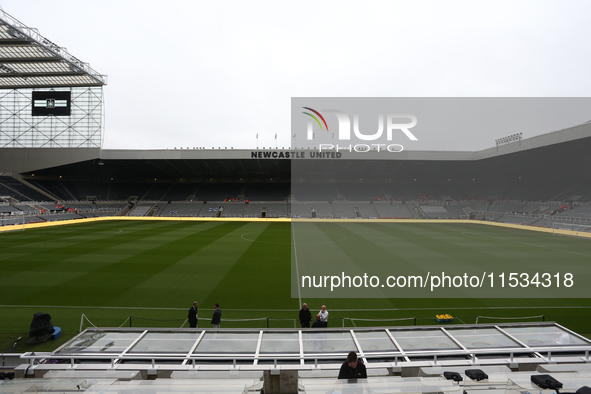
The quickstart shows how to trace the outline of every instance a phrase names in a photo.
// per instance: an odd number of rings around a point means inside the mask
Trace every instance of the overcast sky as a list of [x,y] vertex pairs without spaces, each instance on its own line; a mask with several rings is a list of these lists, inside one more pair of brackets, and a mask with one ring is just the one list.
[[[104,148],[155,149],[198,146],[215,147],[254,148],[259,133],[259,146],[275,146],[275,133],[279,147],[290,145],[290,97],[588,97],[591,91],[591,53],[589,49],[591,1],[342,1],[217,1],[79,0],[0,0],[3,10],[40,33],[109,78],[105,91],[106,118]],[[497,133],[476,135],[460,144],[456,141],[443,149],[480,150],[494,145],[494,139],[505,136]],[[523,134],[525,138],[548,131],[531,130]]]

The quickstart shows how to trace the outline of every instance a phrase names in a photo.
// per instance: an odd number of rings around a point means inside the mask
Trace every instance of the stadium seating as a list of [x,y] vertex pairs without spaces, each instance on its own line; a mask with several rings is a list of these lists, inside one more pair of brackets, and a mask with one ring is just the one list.
[[171,185],[165,193],[159,197],[153,199],[158,199],[162,201],[184,201],[190,199],[190,196],[195,196],[197,191],[198,185],[191,183],[176,183]]
[[180,202],[170,203],[160,202],[156,204],[160,207],[155,214],[155,216],[164,216],[169,217],[176,216],[197,217],[203,205],[203,202]]
[[11,196],[19,201],[44,201],[48,200],[48,197],[14,179],[15,178],[4,176],[0,176],[0,196]]
[[219,206],[223,207],[223,213],[219,216],[224,217],[243,217],[246,205],[244,202],[219,202]]
[[583,205],[578,205],[571,209],[568,209],[564,211],[557,214],[557,216],[563,216],[577,218],[587,219],[591,219],[591,205],[585,205],[587,204]]
[[244,217],[253,217],[251,218],[261,217],[261,212],[263,208],[266,209],[266,218],[275,218],[288,217],[289,213],[288,211],[289,205],[287,202],[251,202],[245,206]]
[[325,183],[296,183],[292,185],[291,193],[297,201],[334,201],[337,197],[338,193],[335,184]]
[[216,217],[221,216],[222,212],[220,211],[220,207],[223,206],[223,202],[206,202],[208,203],[203,203],[203,204],[198,214],[198,216],[203,217]]
[[322,218],[334,218],[335,216],[332,203],[324,202],[295,202],[291,204],[291,216],[295,218],[312,218],[313,216],[312,212],[314,209],[316,213],[315,217]]
[[337,194],[344,196],[347,201],[370,201],[376,198],[384,198],[385,193],[380,183],[340,183],[336,186]]
[[334,210],[334,214],[336,218],[354,218],[356,217],[356,213],[354,207],[355,204],[338,202],[333,202],[332,206]]
[[[4,205],[0,206],[0,213],[21,212],[32,217],[26,222],[32,222],[57,219],[43,218],[58,205],[77,210],[78,215],[62,216],[58,219],[122,215],[135,216],[240,217],[260,217],[265,210],[265,217],[324,218],[473,218],[509,223],[552,227],[554,221],[575,220],[591,224],[591,205],[585,201],[585,195],[591,197],[591,188],[582,183],[562,193],[568,202],[543,200],[541,196],[558,195],[551,185],[541,185],[524,182],[450,183],[391,182],[379,183],[316,183],[296,182],[292,185],[283,182],[257,183],[210,183],[137,181],[129,182],[83,181],[79,182],[43,179],[27,180],[34,186],[64,200],[53,202],[45,195],[11,177],[0,176],[0,191],[6,196]],[[536,199],[506,200],[508,196],[535,196]],[[134,198],[135,207],[127,213],[130,197]],[[225,209],[218,215],[218,210],[222,205]],[[565,206],[572,206],[567,209],[558,209]]]
[[465,218],[469,216],[473,212],[485,212],[489,210],[492,205],[486,202],[458,201],[460,202],[447,202],[445,205],[445,209],[450,213],[453,218]]
[[39,218],[41,218],[45,221],[56,221],[71,220],[83,218],[84,217],[75,213],[62,213],[58,214],[43,215]]
[[273,183],[269,184],[257,183],[249,183],[245,185],[243,195],[250,201],[285,201],[290,193],[290,183]]
[[0,204],[0,214],[4,214],[8,213],[9,214],[15,212],[22,212],[17,208],[13,206],[6,204]]
[[497,212],[501,213],[510,212],[514,212],[521,211],[519,210],[528,204],[523,201],[518,202],[502,201],[495,201],[490,209],[491,212]]
[[236,198],[240,195],[244,195],[244,184],[233,184],[211,183],[199,184],[196,193],[200,201],[224,201],[225,199]]
[[514,224],[531,225],[539,221],[540,219],[536,217],[537,218],[531,218],[515,216],[509,216],[505,215],[495,219],[494,221],[505,223]]
[[407,205],[399,202],[392,203],[383,201],[381,202],[375,202],[374,206],[378,214],[378,217],[389,218],[410,218],[415,217],[413,212],[409,209]]
[[146,216],[147,214],[151,209],[154,205],[153,203],[145,203],[143,204],[139,204],[133,209],[129,212],[128,216],[134,216],[138,217],[141,216]]
[[431,218],[450,218],[454,216],[443,206],[437,205],[421,205],[420,207],[423,212],[425,213],[426,217]]
[[372,203],[366,202],[362,202],[349,201],[345,202],[333,202],[334,215],[338,218],[342,217],[349,218],[375,218],[379,215],[376,209]]
[[354,208],[357,208],[359,213],[360,213],[361,217],[368,218],[374,218],[378,217],[378,213],[373,203],[359,202],[361,203],[354,204]]

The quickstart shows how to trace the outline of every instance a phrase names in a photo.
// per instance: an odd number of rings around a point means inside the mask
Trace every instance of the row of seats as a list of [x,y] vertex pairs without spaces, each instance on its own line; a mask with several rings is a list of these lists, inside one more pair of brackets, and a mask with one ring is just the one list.
[[283,201],[291,194],[300,201],[331,201],[343,198],[350,201],[374,201],[385,200],[388,196],[395,200],[406,201],[437,201],[445,198],[455,201],[498,199],[507,200],[527,200],[532,201],[549,199],[564,200],[574,195],[583,196],[581,201],[591,200],[591,186],[579,185],[574,189],[569,185],[559,185],[554,182],[509,182],[478,183],[473,185],[469,183],[424,183],[420,182],[392,183],[388,182],[378,183],[297,183],[202,183],[135,182],[105,181],[87,182],[55,181],[36,179],[27,180],[34,188],[28,186],[8,176],[0,176],[0,196],[11,196],[19,201],[45,201],[49,197],[37,190],[42,190],[60,200],[86,200],[87,196],[94,196],[99,200],[125,200],[132,196],[137,196],[139,200],[185,201],[197,198],[202,201],[216,201],[243,196],[251,200],[266,201]]
[[[373,203],[365,202],[268,202],[195,202],[159,202],[141,202],[129,212],[129,216],[144,216],[148,215],[170,217],[251,217],[344,218],[463,218],[473,212],[484,213],[487,220],[495,220],[511,223],[532,223],[532,220],[524,220],[524,214],[536,212],[536,221],[543,215],[547,215],[560,204],[555,203],[514,203],[496,202],[492,204],[478,203],[448,203],[440,205],[417,204],[413,202],[402,203],[398,202],[392,203],[382,201]],[[99,201],[94,203],[88,202],[65,202],[60,204],[77,211],[82,216],[87,217],[115,215],[128,204],[124,202],[103,203]],[[0,205],[0,214],[7,215],[22,214],[39,216],[42,210],[46,214],[56,209],[56,203],[34,203],[10,205],[5,203]],[[591,220],[591,205],[580,205],[556,214],[556,218],[565,217]]]

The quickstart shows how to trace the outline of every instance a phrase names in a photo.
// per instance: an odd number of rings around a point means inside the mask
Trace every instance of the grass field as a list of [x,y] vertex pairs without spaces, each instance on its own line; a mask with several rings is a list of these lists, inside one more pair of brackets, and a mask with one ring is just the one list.
[[[224,319],[250,319],[255,318],[296,319],[300,307],[298,298],[291,298],[292,223],[200,221],[104,221],[93,223],[81,223],[0,234],[0,351],[8,349],[19,335],[26,338],[33,314],[40,311],[51,314],[54,325],[62,327],[63,335],[59,340],[34,346],[19,343],[18,351],[50,351],[78,333],[82,314],[97,326],[107,327],[128,326],[140,327],[181,327],[193,300],[199,301],[200,327],[209,327],[214,302],[220,303]],[[377,243],[381,254],[390,258],[391,263],[412,267],[417,255],[451,264],[467,264],[489,272],[501,258],[509,265],[558,267],[564,264],[587,266],[591,260],[591,240],[469,224],[314,223],[295,233],[302,243],[301,258],[320,249],[326,265],[335,264],[327,257],[341,252],[339,265],[362,270],[367,262],[359,251]],[[342,318],[375,319],[417,318],[417,324],[436,324],[435,313],[449,313],[455,317],[454,324],[474,323],[477,316],[513,317],[542,315],[586,336],[591,336],[591,298],[327,298],[305,298],[314,314],[323,303],[329,308],[331,326],[342,325]],[[266,320],[240,322],[222,321],[222,327],[266,327]],[[382,324],[413,325],[413,319],[395,324],[345,320],[346,327]],[[293,321],[269,320],[270,327],[293,327]],[[305,248],[306,236],[312,240]],[[488,319],[481,322],[501,322]]]

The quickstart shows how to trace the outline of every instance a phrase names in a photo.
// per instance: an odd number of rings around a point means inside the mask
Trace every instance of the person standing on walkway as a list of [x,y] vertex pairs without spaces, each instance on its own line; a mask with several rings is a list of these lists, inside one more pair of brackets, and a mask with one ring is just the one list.
[[220,328],[221,316],[221,309],[219,309],[219,305],[220,304],[216,303],[214,305],[214,311],[211,323],[213,326],[213,328]]
[[328,316],[329,314],[327,310],[325,305],[322,305],[321,310],[319,313],[320,317],[320,320],[324,325],[326,328],[328,324]]
[[190,328],[196,328],[198,323],[198,303],[199,302],[195,301],[194,302],[188,313],[188,319],[190,326]]
[[302,328],[309,328],[312,317],[311,313],[306,303],[303,303],[302,308],[299,312],[299,319]]

